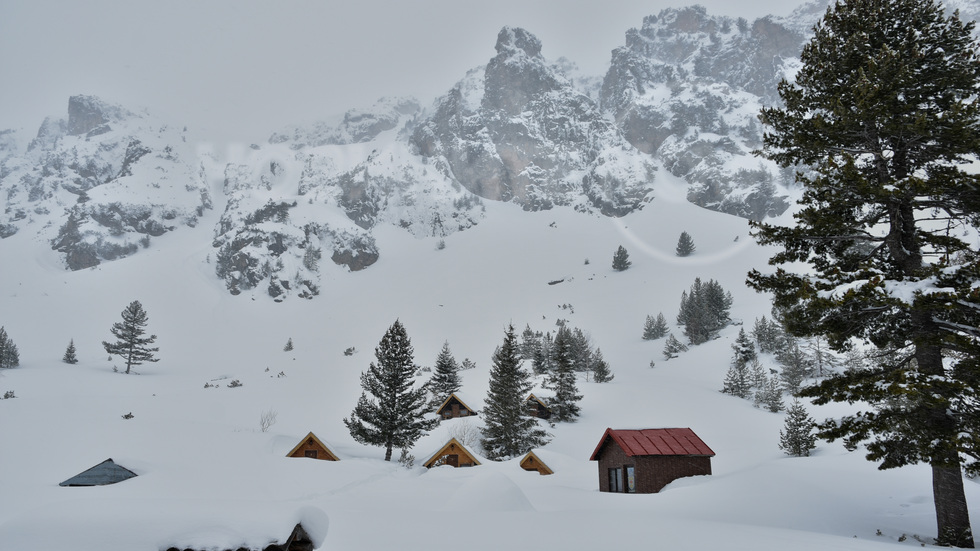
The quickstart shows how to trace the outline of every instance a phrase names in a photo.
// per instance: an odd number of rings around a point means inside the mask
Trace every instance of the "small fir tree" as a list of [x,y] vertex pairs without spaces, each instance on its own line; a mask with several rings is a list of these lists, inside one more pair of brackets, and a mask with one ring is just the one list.
[[751,393],[751,389],[748,365],[735,359],[732,363],[726,375],[723,385],[722,392],[741,398],[748,398]]
[[811,450],[815,449],[816,436],[814,434],[815,422],[807,413],[806,409],[797,399],[788,409],[784,429],[780,431],[780,437],[779,448],[788,455],[797,456],[809,456]]
[[14,368],[19,365],[19,353],[17,347],[7,334],[4,327],[0,326],[0,369]]
[[669,330],[665,317],[662,313],[658,313],[658,315],[655,319],[651,316],[648,315],[644,326],[643,337],[644,340],[654,340],[666,336]]
[[767,376],[764,383],[760,386],[756,393],[756,403],[763,406],[769,411],[775,413],[780,411],[785,407],[782,398],[782,390],[778,378],[774,376]]
[[583,397],[578,393],[574,366],[573,347],[574,336],[566,327],[562,327],[557,333],[552,350],[554,368],[548,375],[548,387],[554,390],[555,395],[549,403],[549,407],[552,412],[552,419],[557,422],[574,422],[581,412],[577,402]]
[[664,348],[663,353],[665,360],[676,358],[679,353],[688,350],[688,347],[682,343],[671,333],[667,338]]
[[607,362],[603,358],[601,351],[602,350],[597,348],[592,359],[592,370],[594,381],[597,383],[605,383],[614,379],[614,375],[611,370]]
[[682,257],[688,256],[694,253],[695,247],[693,240],[689,234],[685,231],[680,234],[675,250],[677,256]]
[[113,324],[110,331],[118,340],[112,343],[103,340],[104,348],[108,354],[121,356],[126,362],[126,374],[130,373],[132,367],[141,365],[146,362],[156,362],[160,360],[153,355],[160,349],[148,347],[156,341],[157,335],[145,336],[148,317],[140,301],[132,301],[121,313],[122,321]]
[[395,448],[409,449],[421,437],[439,423],[437,418],[427,416],[426,391],[425,386],[415,387],[413,377],[416,370],[411,342],[403,325],[397,319],[383,337],[375,351],[376,362],[371,362],[368,371],[361,374],[362,394],[350,417],[343,420],[354,440],[363,444],[385,447],[385,461],[390,461]]
[[538,348],[534,352],[532,359],[532,368],[535,375],[544,375],[548,373],[553,369],[551,351],[553,345],[553,341],[550,332],[545,334],[541,337]]
[[436,360],[433,370],[433,374],[429,382],[429,389],[432,394],[431,406],[438,407],[451,395],[459,390],[461,386],[461,382],[459,374],[459,366],[452,354],[450,350],[448,342],[445,342]]
[[294,350],[293,340],[289,337],[283,349],[283,351],[288,352]]
[[70,364],[76,364],[78,361],[76,354],[76,349],[72,339],[71,339],[63,357],[63,362]]
[[532,361],[541,344],[541,334],[532,330],[528,323],[522,333],[522,338],[520,346],[520,353],[523,360]]
[[539,426],[537,418],[527,416],[525,402],[532,387],[530,376],[522,367],[513,326],[509,326],[505,334],[503,344],[497,348],[493,355],[488,392],[483,411],[484,423],[481,444],[488,458],[495,460],[508,459],[525,453],[533,448],[543,446],[549,439],[549,435]]
[[812,373],[812,361],[805,353],[800,346],[797,339],[792,339],[792,341],[786,349],[776,357],[782,367],[780,374],[786,389],[791,394],[796,395],[799,391],[803,383]]
[[629,268],[632,264],[629,259],[629,255],[626,249],[620,245],[614,254],[612,262],[612,268],[617,271],[623,271]]

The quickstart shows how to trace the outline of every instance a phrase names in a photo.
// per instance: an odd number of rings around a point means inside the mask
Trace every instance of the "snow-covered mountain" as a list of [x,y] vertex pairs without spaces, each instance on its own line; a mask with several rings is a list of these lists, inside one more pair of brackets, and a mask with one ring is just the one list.
[[[784,18],[750,21],[712,17],[701,9],[665,10],[628,33],[605,78],[578,75],[568,60],[548,61],[531,31],[508,26],[497,37],[497,54],[428,106],[414,99],[385,98],[334,119],[278,130],[268,141],[223,152],[191,142],[187,130],[144,111],[89,96],[72,96],[65,115],[46,120],[33,137],[0,130],[0,253],[0,326],[19,349],[20,365],[0,374],[0,548],[96,551],[265,549],[302,523],[317,549],[418,549],[450,544],[477,551],[523,546],[544,551],[603,548],[774,551],[864,551],[931,547],[936,528],[929,466],[883,471],[840,443],[820,443],[810,458],[788,457],[776,446],[786,416],[720,392],[738,333],[771,311],[769,299],[744,286],[747,270],[764,267],[773,251],[752,241],[745,218],[788,220],[794,190],[782,173],[749,154],[760,138],[751,116],[772,94],[773,79],[793,72],[793,50],[823,9],[817,1]],[[446,421],[414,445],[412,467],[382,461],[383,450],[355,443],[343,423],[356,403],[376,345],[395,319],[406,325],[423,382],[444,344],[476,366],[461,373],[466,403],[479,409],[488,389],[491,359],[508,325],[552,333],[561,323],[583,329],[616,376],[602,385],[579,373],[581,418],[548,428],[553,440],[537,453],[556,473],[547,477],[521,470],[517,460],[490,462],[471,444],[482,465],[465,469],[419,466],[453,436],[475,438],[482,416]],[[589,457],[606,428],[690,427],[715,451],[711,475],[678,479],[655,495],[618,495],[598,492],[600,472]],[[732,295],[731,323],[713,339],[665,360],[664,339],[642,340],[644,319],[662,312],[672,323],[681,297],[697,278],[715,280]],[[133,299],[144,304],[160,361],[122,374],[101,343]],[[58,483],[109,458],[138,475],[116,485],[87,488],[61,488]],[[337,462],[287,458],[286,454],[311,430],[341,459]],[[851,411],[846,403],[807,408],[816,419]],[[674,252],[681,231],[693,237],[696,253],[681,259]],[[615,272],[610,262],[619,245],[630,251],[631,268]],[[967,500],[980,511],[980,483],[966,480]],[[78,364],[61,361],[69,342],[77,349]],[[780,369],[772,354],[759,355],[766,368]],[[548,397],[540,375],[533,391]]]
[[212,200],[202,165],[194,145],[187,142],[183,131],[144,114],[137,114],[90,96],[72,96],[68,102],[67,118],[46,119],[34,139],[22,148],[13,132],[7,131],[0,142],[0,190],[5,198],[5,207],[0,216],[0,237],[7,238],[22,230],[35,233],[54,249],[64,254],[65,267],[76,271],[130,255],[150,245],[151,239],[182,227],[195,226],[205,211],[212,208]]

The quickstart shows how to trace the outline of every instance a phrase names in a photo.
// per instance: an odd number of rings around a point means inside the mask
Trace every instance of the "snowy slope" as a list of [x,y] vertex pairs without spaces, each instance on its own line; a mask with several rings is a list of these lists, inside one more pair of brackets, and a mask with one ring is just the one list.
[[[321,549],[423,549],[442,541],[464,541],[474,551],[524,546],[548,550],[631,547],[678,549],[814,550],[916,547],[935,532],[929,471],[924,466],[884,472],[837,444],[822,443],[812,458],[789,458],[776,448],[783,417],[719,392],[739,327],[726,327],[720,338],[663,362],[663,342],[640,339],[644,317],[662,312],[672,321],[681,295],[697,277],[715,279],[734,295],[733,317],[747,323],[769,312],[768,300],[743,286],[748,268],[763,266],[770,253],[752,243],[745,220],[697,208],[686,201],[686,185],[666,175],[654,186],[655,199],[644,209],[616,220],[563,208],[527,213],[514,204],[487,203],[484,221],[464,232],[421,238],[389,225],[375,229],[378,245],[387,253],[360,273],[325,263],[318,300],[277,303],[263,293],[230,295],[209,262],[211,230],[222,213],[207,210],[197,226],[157,237],[138,256],[73,272],[64,270],[57,252],[36,245],[37,237],[23,231],[2,241],[3,257],[21,260],[0,267],[0,322],[20,349],[21,367],[0,372],[0,392],[15,391],[15,399],[0,400],[0,545],[3,549],[104,550],[259,547],[284,537],[302,520]],[[463,372],[463,393],[481,400],[486,391],[490,358],[507,325],[553,331],[559,317],[590,333],[616,375],[612,382],[601,385],[580,380],[583,414],[577,423],[557,426],[543,456],[557,472],[548,478],[519,470],[516,460],[465,469],[407,469],[382,461],[383,450],[354,443],[343,424],[360,394],[359,379],[384,331],[397,318],[406,326],[420,365],[431,365],[446,340],[458,360],[471,358],[478,368]],[[587,460],[605,428],[690,426],[716,453],[712,476],[681,479],[654,495],[599,494],[596,465]],[[157,335],[161,361],[136,368],[138,375],[116,373],[101,346],[123,307],[139,299],[149,313],[149,330]],[[110,457],[140,476],[111,487],[61,488],[58,483]],[[310,430],[343,459],[337,463],[285,458],[286,453]],[[480,422],[479,417],[444,423],[413,448],[417,466],[444,443],[453,424]],[[698,247],[695,255],[681,260],[672,254],[680,231],[689,231]],[[633,266],[623,273],[610,269],[612,254],[620,243],[629,250]],[[81,362],[67,366],[60,359],[72,338]],[[258,419],[265,411],[277,411],[277,423],[264,433]],[[975,511],[980,505],[980,487],[968,480],[966,492]],[[815,418],[835,414],[836,408],[810,409]],[[290,337],[296,349],[282,351]]]

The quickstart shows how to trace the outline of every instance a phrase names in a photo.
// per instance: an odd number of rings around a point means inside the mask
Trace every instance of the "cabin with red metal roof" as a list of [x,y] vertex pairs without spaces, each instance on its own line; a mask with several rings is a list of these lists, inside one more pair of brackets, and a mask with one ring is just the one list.
[[615,430],[608,427],[589,460],[598,462],[599,488],[601,492],[630,493],[656,493],[672,481],[683,477],[712,474],[710,460],[715,454],[690,428],[669,428],[626,430]]

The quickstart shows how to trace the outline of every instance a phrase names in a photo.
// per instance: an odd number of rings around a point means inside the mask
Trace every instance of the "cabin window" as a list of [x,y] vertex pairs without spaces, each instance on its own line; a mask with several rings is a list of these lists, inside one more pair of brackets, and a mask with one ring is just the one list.
[[618,467],[608,468],[609,484],[609,492],[623,492],[623,486],[622,469]]
[[313,458],[316,459],[317,457],[317,450],[313,449],[314,450],[305,450],[304,452],[304,456],[309,458]]
[[636,493],[636,488],[635,469],[633,465],[625,466],[625,492],[630,493]]

